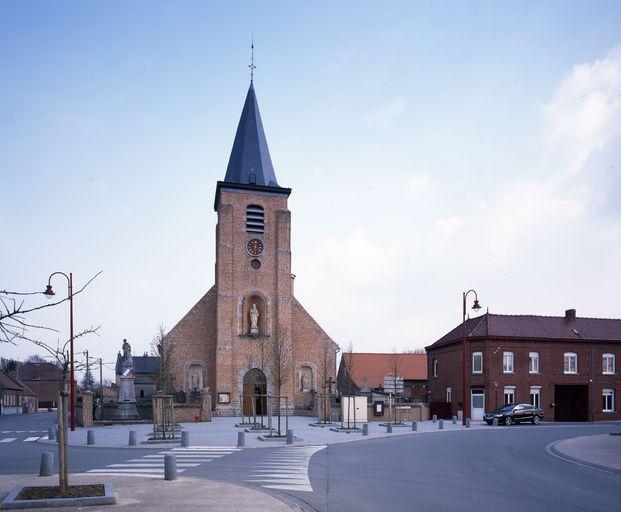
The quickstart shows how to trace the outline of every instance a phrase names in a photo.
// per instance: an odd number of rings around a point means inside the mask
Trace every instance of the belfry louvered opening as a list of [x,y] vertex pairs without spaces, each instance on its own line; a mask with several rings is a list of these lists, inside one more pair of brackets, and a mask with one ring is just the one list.
[[246,209],[246,231],[250,233],[264,233],[264,208],[258,205],[248,205]]

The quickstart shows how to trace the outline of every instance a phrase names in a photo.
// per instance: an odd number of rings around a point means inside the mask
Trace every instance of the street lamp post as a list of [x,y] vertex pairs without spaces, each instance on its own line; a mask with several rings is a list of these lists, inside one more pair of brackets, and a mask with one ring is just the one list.
[[467,353],[468,355],[466,320],[466,300],[469,293],[474,293],[475,299],[472,309],[476,312],[481,308],[478,301],[478,297],[475,290],[472,289],[463,293],[463,341],[462,345],[463,355],[462,405],[462,423],[465,427],[467,413],[469,406],[468,401],[467,378],[468,360]]
[[48,279],[48,284],[44,293],[49,299],[55,295],[51,285],[51,280],[54,275],[62,275],[68,280],[68,295],[70,314],[70,415],[71,431],[75,431],[75,394],[74,371],[74,345],[73,310],[73,297],[72,272],[68,275],[62,272],[53,272]]

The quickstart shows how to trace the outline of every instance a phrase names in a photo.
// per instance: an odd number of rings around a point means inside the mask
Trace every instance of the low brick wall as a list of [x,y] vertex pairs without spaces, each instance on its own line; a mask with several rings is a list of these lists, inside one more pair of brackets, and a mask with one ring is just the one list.
[[[427,421],[430,417],[428,404],[415,404],[402,405],[398,406],[398,412],[397,417],[401,422],[420,421]],[[392,411],[387,407],[384,408],[384,414],[381,416],[374,416],[374,408],[372,404],[368,406],[367,413],[369,421],[394,421],[394,410]]]

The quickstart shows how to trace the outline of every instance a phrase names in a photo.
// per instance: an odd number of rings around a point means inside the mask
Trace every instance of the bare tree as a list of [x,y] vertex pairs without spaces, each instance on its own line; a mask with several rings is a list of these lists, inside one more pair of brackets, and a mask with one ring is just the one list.
[[[347,407],[348,412],[347,417],[347,429],[351,428],[350,422],[351,412],[350,397],[353,396],[353,416],[354,428],[356,428],[356,403],[357,387],[353,379],[354,364],[355,364],[353,355],[354,351],[353,344],[350,340],[347,349],[343,355],[343,363],[346,373],[346,386],[348,398]],[[342,402],[341,407],[342,411],[344,410]],[[340,398],[343,400],[344,396]]]
[[[0,343],[10,343],[15,344],[21,339],[32,341],[29,337],[28,333],[30,329],[57,332],[57,330],[49,327],[31,323],[28,319],[29,314],[41,310],[56,306],[69,300],[69,297],[35,306],[29,306],[25,303],[27,298],[45,294],[43,291],[37,292],[24,292],[4,290],[0,290]],[[103,272],[96,273],[81,289],[72,293],[73,297],[83,292],[86,287]]]
[[320,423],[331,423],[330,398],[330,393],[332,382],[332,373],[334,369],[331,364],[332,358],[333,348],[330,341],[325,340],[322,349],[322,359],[321,366],[322,376],[321,387],[322,391],[320,401],[321,399]]
[[[291,377],[292,367],[291,349],[288,343],[290,337],[287,331],[280,330],[274,335],[271,350],[272,348],[271,366],[273,383],[278,399],[278,433],[280,436],[281,428],[281,401],[282,389]],[[285,406],[288,410],[288,401],[289,397],[287,397]]]
[[392,383],[394,396],[393,407],[393,417],[394,423],[399,424],[400,422],[400,417],[398,417],[397,398],[401,392],[398,392],[400,383],[403,377],[402,372],[401,358],[399,353],[394,348],[390,359],[389,374]]
[[[7,343],[16,344],[20,340],[32,342],[47,355],[43,357],[37,355],[36,360],[51,360],[57,364],[61,371],[61,386],[59,391],[58,410],[58,448],[59,470],[59,489],[60,493],[66,493],[68,485],[67,420],[69,389],[69,377],[71,362],[68,347],[72,339],[62,342],[58,341],[55,346],[30,336],[30,330],[37,332],[44,331],[59,332],[49,327],[32,323],[28,320],[29,315],[33,312],[58,305],[69,300],[68,297],[57,301],[37,306],[26,306],[25,301],[28,296],[42,295],[44,292],[15,292],[4,290],[0,292],[0,343]],[[85,329],[73,335],[73,343],[88,334],[97,334],[98,326]],[[73,293],[73,296],[80,294],[101,272],[92,277],[79,291]],[[74,361],[74,368],[79,370],[84,366]]]
[[157,329],[156,334],[152,340],[151,345],[151,353],[159,358],[160,362],[159,368],[156,379],[158,389],[165,394],[170,394],[174,389],[174,384],[175,378],[172,366],[172,358],[173,342],[167,334],[164,325],[160,324]]

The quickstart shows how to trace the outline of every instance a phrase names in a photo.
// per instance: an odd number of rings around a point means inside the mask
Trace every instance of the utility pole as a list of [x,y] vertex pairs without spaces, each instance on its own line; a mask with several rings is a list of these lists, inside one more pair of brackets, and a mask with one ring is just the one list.
[[100,400],[103,401],[103,388],[102,369],[102,358],[99,358],[100,374]]

